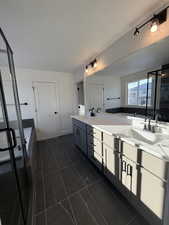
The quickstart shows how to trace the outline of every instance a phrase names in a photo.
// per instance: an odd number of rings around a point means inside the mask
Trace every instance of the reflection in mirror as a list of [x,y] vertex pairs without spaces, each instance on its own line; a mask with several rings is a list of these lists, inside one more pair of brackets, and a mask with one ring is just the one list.
[[110,74],[106,74],[102,71],[86,78],[86,108],[87,114],[93,107],[95,112],[95,113],[106,112],[106,110],[110,109],[111,108],[119,108],[120,106],[120,78],[116,76],[108,75]]
[[[169,66],[165,69],[163,65],[169,64],[169,54],[168,50],[169,42],[169,37],[164,40],[159,42],[126,56],[116,61],[103,70],[86,77],[85,96],[85,101],[86,113],[90,115],[89,111],[94,108],[95,113],[99,112],[120,113],[126,113],[133,116],[145,117],[145,116],[151,119],[155,119],[156,115],[160,112],[159,120],[169,122],[168,110],[169,106],[168,97],[168,77]],[[158,81],[151,71],[157,71],[164,72],[162,76],[158,76]],[[147,74],[149,74],[149,78],[147,81]],[[146,101],[147,103],[147,111],[146,108]]]
[[85,113],[84,98],[84,82],[82,81],[80,82],[78,82],[77,85],[77,94],[78,108],[78,114],[80,115],[84,115]]

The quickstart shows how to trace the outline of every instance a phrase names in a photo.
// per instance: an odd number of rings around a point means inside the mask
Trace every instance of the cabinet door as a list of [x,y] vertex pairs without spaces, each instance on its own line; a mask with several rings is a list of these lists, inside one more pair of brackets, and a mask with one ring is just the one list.
[[122,157],[121,166],[121,179],[124,186],[131,192],[135,195],[137,195],[137,165],[133,162],[125,157]]
[[126,175],[127,173],[126,185],[127,189],[133,193],[135,195],[137,195],[137,180],[138,182],[137,177],[137,167],[136,163],[135,163],[132,161],[128,159],[127,160],[127,168]]
[[96,152],[96,153],[100,155],[101,158],[102,156],[102,142],[101,142],[97,139],[88,135],[88,145],[89,151],[92,150]]
[[110,148],[103,144],[103,159],[104,161],[105,173],[107,172],[113,175],[115,175],[115,155],[113,149]]
[[81,128],[75,125],[74,126],[74,134],[75,144],[81,149],[82,149],[83,143],[83,134],[81,130],[83,130]]
[[143,203],[156,215],[161,219],[162,219],[163,215],[164,205],[165,191],[166,187],[166,183],[155,176],[143,168],[141,170],[141,194],[140,198]]
[[121,176],[121,181],[124,186],[126,186],[127,174],[127,158],[123,156],[121,156],[120,161]]
[[87,144],[86,135],[86,131],[83,129],[81,129],[80,132],[80,136],[81,144],[80,142],[81,148],[81,149],[86,155],[87,153]]
[[92,151],[90,153],[90,158],[91,160],[97,167],[98,168],[101,170],[102,168],[102,157],[98,154],[96,153],[98,152]]
[[78,145],[78,139],[79,133],[78,128],[75,124],[73,127],[74,139],[75,145],[79,146]]

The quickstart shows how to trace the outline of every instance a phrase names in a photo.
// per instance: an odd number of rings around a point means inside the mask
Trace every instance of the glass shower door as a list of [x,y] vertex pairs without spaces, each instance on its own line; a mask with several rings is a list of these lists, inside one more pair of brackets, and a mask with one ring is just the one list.
[[5,225],[25,225],[27,216],[28,209],[29,189],[29,183],[27,175],[27,157],[26,146],[22,124],[21,115],[20,105],[18,96],[17,87],[13,57],[13,54],[11,49],[1,30],[0,31],[0,50],[0,224]]

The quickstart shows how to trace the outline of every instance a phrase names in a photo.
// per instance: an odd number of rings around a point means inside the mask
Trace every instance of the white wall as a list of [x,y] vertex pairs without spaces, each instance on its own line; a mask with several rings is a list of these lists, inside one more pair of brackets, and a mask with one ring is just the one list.
[[[90,74],[92,74],[102,70],[106,68],[112,64],[117,62],[126,57],[136,52],[162,40],[169,36],[169,8],[168,10],[168,17],[166,22],[159,26],[158,31],[153,33],[150,32],[150,24],[143,28],[138,36],[133,37],[134,30],[135,29],[133,29],[126,33],[126,34],[116,41],[109,47],[100,53],[97,57],[96,56],[90,57],[90,60],[87,61],[86,64],[91,61],[91,59],[97,58],[98,64],[97,62],[98,65],[96,69],[92,70]],[[76,80],[81,79],[82,75],[84,72],[85,65],[83,65],[76,70]],[[156,11],[159,12],[159,10]]]
[[[18,87],[20,102],[22,103],[24,102],[28,102],[28,106],[21,106],[22,116],[23,119],[35,118],[35,106],[34,99],[33,86],[33,82],[37,81],[56,82],[57,82],[59,87],[60,108],[61,128],[61,134],[72,132],[72,125],[70,116],[75,113],[76,103],[75,89],[74,78],[72,74],[71,74],[59,72],[45,71],[22,69],[16,69],[16,75],[17,79]],[[8,80],[8,76],[6,76],[7,81]]]
[[[116,108],[120,107],[121,103],[121,101],[117,99],[118,100],[107,100],[107,98],[114,98],[121,97],[121,81],[119,76],[115,76],[111,75],[109,76],[107,75],[105,76],[100,73],[98,76],[97,74],[87,77],[86,82],[86,90],[85,92],[87,96],[87,89],[89,86],[89,84],[94,84],[103,85],[104,87],[104,101],[105,109],[112,108]],[[88,105],[87,103],[89,95],[86,99],[86,105]]]
[[105,102],[105,109],[112,108],[117,108],[121,106],[121,101],[122,100],[118,99],[107,100],[107,98],[116,98],[121,97],[121,85],[120,78],[119,76],[115,76],[111,75],[113,76],[106,77],[104,84],[105,88],[105,92],[104,96]]

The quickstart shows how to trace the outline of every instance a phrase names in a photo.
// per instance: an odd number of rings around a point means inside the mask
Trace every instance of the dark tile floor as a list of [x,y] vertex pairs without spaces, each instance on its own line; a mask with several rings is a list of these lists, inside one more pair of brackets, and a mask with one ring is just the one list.
[[96,169],[73,144],[73,137],[70,135],[69,135],[41,142],[37,145],[39,146],[36,156],[37,161],[35,171],[33,171],[35,183],[33,218],[33,225],[148,225],[136,212],[128,203]]

